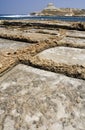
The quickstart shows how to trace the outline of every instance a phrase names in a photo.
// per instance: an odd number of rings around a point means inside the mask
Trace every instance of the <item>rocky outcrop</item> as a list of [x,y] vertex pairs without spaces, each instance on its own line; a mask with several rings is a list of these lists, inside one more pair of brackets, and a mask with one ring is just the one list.
[[68,8],[58,8],[53,5],[53,3],[49,3],[46,8],[45,8],[40,12],[35,13],[37,12],[33,13],[31,13],[31,15],[44,16],[85,16],[85,10],[84,9],[80,9]]

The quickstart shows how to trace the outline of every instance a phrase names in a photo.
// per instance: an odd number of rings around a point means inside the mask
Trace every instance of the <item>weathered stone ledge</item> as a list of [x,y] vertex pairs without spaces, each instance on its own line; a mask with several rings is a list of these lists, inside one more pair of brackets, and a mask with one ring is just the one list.
[[57,73],[62,73],[71,77],[82,78],[80,79],[85,79],[85,49],[70,48],[64,47],[53,47],[55,48],[51,48],[43,51],[39,53],[35,56],[34,56],[32,61],[31,59],[31,62],[33,65],[38,67],[41,68],[56,72],[56,73],[59,72]]
[[17,58],[10,56],[12,57],[8,57],[1,55],[0,56],[0,76],[1,76],[5,73],[12,68],[17,64],[18,64],[18,62]]
[[[16,62],[20,63],[20,62],[24,64],[29,64],[27,65],[31,64],[33,66],[37,66],[37,67],[52,71],[57,72],[55,73],[59,72],[72,77],[76,77],[77,79],[77,75],[79,79],[80,78],[85,79],[84,74],[85,72],[83,67],[81,66],[68,66],[64,64],[60,65],[62,64],[55,64],[53,61],[52,63],[45,60],[41,60],[37,59],[38,60],[32,60],[34,56],[35,56],[39,53],[47,49],[54,47],[63,46],[67,46],[67,43],[66,45],[62,43],[58,42],[53,42],[49,43],[48,41],[45,43],[41,43],[33,45],[27,46],[29,47],[25,47],[21,49],[17,49],[17,50],[6,54],[6,57],[4,54],[4,57],[2,59],[3,63],[4,63],[2,67],[1,65],[0,72],[1,74],[6,71],[12,66],[10,63],[9,65],[9,59],[12,59],[13,63],[14,66],[15,65],[18,63]],[[79,70],[82,69],[82,71],[80,72],[77,71]],[[17,60],[15,60],[16,57]],[[77,47],[76,45],[75,47]],[[71,72],[72,70],[72,74]],[[13,58],[14,57],[14,60]],[[34,62],[35,61],[37,62]]]
[[70,24],[65,25],[67,24],[63,24],[55,23],[57,24],[53,23],[45,23],[41,22],[43,23],[37,22],[22,22],[18,21],[20,22],[16,21],[18,22],[14,21],[9,22],[11,21],[4,21],[3,20],[2,25],[7,26],[15,26],[26,27],[30,26],[31,27],[36,27],[40,28],[38,27],[43,28],[55,28],[53,29],[58,28],[72,30],[76,30],[85,31],[85,27],[84,23],[79,23],[81,22],[77,23],[72,23],[69,25]]
[[[63,64],[56,63],[52,61],[44,60],[41,59],[41,60],[38,58],[32,58],[34,59],[30,60],[29,65],[30,65],[37,68],[47,70],[52,72],[59,73],[66,75],[70,77],[77,78],[85,80],[85,67],[77,65],[69,65],[65,64],[61,63]],[[22,63],[27,64],[29,63],[25,60],[23,60]]]

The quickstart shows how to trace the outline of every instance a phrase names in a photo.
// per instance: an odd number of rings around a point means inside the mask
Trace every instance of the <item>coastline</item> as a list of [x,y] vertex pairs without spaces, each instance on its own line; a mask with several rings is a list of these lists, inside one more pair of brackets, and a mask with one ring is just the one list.
[[74,22],[85,22],[85,16],[81,15],[82,16],[63,16],[57,15],[53,16],[52,14],[52,16],[46,15],[48,16],[42,15],[44,16],[40,15],[42,16],[32,15],[0,15],[0,20],[34,20],[47,21],[51,21],[49,20],[54,21],[52,20],[64,21],[71,22],[69,21]]

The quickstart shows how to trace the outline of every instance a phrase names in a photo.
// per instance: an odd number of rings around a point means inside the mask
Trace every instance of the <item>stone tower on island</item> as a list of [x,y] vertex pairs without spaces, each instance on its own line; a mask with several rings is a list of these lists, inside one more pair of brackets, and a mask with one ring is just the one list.
[[54,5],[53,3],[49,3],[45,9],[43,10],[56,10],[57,9]]
[[55,7],[56,6],[52,3],[49,3],[46,8],[43,9],[40,14],[43,15],[43,14],[46,15],[55,15],[59,14],[60,10],[59,8]]
[[32,12],[31,15],[40,16],[72,16],[81,15],[83,11],[84,17],[85,15],[84,11],[78,9],[68,8],[58,8],[52,3],[48,3],[48,4],[42,11],[38,12]]

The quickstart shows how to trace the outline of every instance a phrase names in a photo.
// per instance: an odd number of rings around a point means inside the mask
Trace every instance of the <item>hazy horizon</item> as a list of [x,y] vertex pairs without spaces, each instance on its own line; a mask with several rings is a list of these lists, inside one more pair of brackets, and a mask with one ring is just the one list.
[[85,9],[85,1],[83,0],[62,0],[64,1],[58,0],[44,0],[46,1],[42,0],[35,0],[37,1],[29,0],[30,1],[26,0],[22,1],[24,0],[1,0],[0,5],[0,14],[28,14],[35,11],[40,11],[47,6],[47,4],[51,2],[52,3],[57,7],[60,8],[74,8]]

